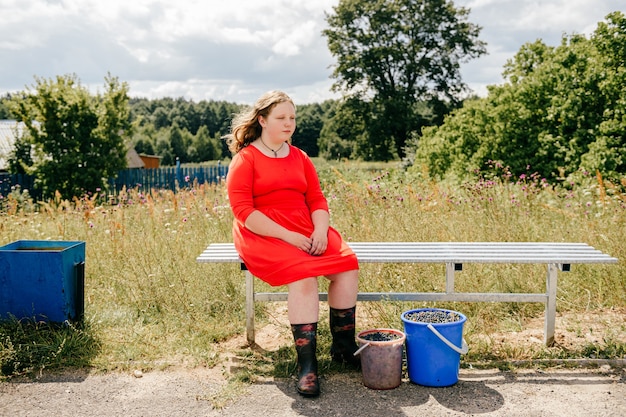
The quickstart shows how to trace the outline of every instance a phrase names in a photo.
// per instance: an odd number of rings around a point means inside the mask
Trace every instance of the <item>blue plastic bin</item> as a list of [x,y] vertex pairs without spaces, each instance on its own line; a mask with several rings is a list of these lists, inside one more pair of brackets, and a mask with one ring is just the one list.
[[20,240],[0,247],[0,319],[6,319],[13,316],[19,319],[26,318],[55,322],[63,322],[67,320],[75,322],[83,320],[84,310],[84,285],[85,241],[54,241]]

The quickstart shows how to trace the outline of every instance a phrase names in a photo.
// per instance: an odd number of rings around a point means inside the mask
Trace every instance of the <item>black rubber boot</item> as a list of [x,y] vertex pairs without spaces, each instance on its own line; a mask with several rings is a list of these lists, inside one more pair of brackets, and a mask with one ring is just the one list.
[[317,323],[303,324],[291,325],[291,329],[293,334],[297,355],[297,362],[298,366],[296,387],[299,394],[306,397],[315,397],[320,395],[320,389],[318,375],[318,364],[316,355],[317,335]]
[[354,356],[353,354],[358,348],[355,339],[355,314],[356,306],[348,309],[338,309],[330,308],[330,328],[332,336],[331,355],[334,362],[345,363],[355,367],[360,367],[360,356]]

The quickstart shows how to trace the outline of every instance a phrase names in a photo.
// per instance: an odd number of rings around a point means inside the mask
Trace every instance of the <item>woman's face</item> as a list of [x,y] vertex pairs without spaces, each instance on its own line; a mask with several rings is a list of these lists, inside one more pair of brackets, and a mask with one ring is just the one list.
[[263,129],[263,134],[274,143],[279,143],[289,140],[295,131],[296,127],[296,121],[295,108],[291,102],[283,102],[276,105],[270,112],[267,117],[259,116],[259,122]]

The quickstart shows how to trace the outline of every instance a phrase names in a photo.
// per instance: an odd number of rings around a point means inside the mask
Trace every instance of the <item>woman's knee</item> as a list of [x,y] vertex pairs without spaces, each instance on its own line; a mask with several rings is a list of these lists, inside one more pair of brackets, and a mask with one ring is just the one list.
[[358,270],[349,270],[351,271],[346,271],[339,273],[326,276],[326,278],[333,282],[335,281],[354,282],[358,282]]
[[291,283],[287,285],[288,289],[290,293],[294,292],[306,294],[307,293],[313,292],[317,293],[318,289],[318,283],[317,278],[314,277],[310,278],[305,278]]

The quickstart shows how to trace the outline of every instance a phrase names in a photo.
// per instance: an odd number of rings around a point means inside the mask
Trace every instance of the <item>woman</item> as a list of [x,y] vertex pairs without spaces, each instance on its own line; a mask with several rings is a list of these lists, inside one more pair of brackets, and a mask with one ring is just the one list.
[[304,396],[317,396],[320,392],[317,370],[316,343],[319,309],[318,276],[324,276],[329,280],[328,299],[330,310],[330,327],[333,340],[331,350],[333,360],[358,366],[360,360],[353,355],[357,348],[355,341],[355,312],[358,287],[358,263],[355,255],[336,230],[329,226],[328,204],[322,192],[314,165],[305,153],[291,144],[291,138],[296,128],[295,105],[288,95],[279,91],[270,91],[259,98],[252,108],[234,117],[227,141],[233,156],[227,177],[228,194],[234,216],[233,235],[234,245],[249,271],[255,276],[273,286],[287,285],[288,291],[288,315],[296,347],[298,368],[297,391]]

